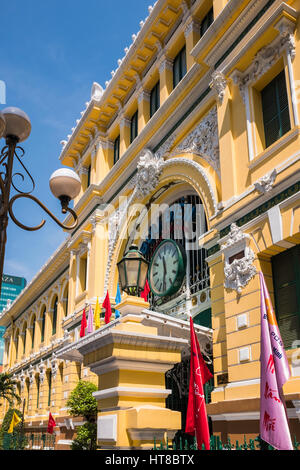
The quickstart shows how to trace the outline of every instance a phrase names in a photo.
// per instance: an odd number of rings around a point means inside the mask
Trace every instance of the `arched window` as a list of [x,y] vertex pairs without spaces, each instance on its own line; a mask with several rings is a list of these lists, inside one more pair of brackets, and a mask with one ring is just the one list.
[[23,328],[23,354],[25,354],[26,348],[26,344],[27,328],[27,324],[26,322]]
[[63,306],[64,316],[66,317],[68,314],[68,285],[67,285],[64,291],[63,298]]
[[34,346],[35,332],[36,318],[34,315],[32,322],[32,336],[31,340],[32,338],[31,347],[33,350]]
[[16,356],[16,360],[18,357],[19,352],[20,354],[19,348],[20,334],[19,330],[17,330],[14,343],[15,343],[15,348]]
[[38,373],[36,376],[36,381],[37,397],[37,401],[36,406],[37,410],[39,408],[39,404],[40,390],[40,377]]
[[41,316],[41,342],[44,342],[45,338],[45,328],[46,312],[46,308],[44,305],[43,310]]
[[52,328],[52,335],[54,335],[56,334],[57,322],[57,313],[58,297],[56,296],[54,301],[53,308]]
[[51,369],[48,374],[48,406],[52,405],[51,404],[51,395],[52,379],[52,374]]

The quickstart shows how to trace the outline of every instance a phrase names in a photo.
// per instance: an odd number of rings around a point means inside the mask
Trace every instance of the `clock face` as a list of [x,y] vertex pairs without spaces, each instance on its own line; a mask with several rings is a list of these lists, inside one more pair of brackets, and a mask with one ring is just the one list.
[[183,248],[174,241],[172,240],[164,240],[157,248],[152,259],[149,271],[149,283],[151,291],[158,296],[165,296],[174,294],[181,286],[185,275],[185,254]]

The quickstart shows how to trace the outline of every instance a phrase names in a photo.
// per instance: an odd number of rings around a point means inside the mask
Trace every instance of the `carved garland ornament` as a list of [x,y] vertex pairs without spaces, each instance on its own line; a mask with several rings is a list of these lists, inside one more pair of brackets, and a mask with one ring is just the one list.
[[[242,290],[257,273],[255,266],[253,264],[255,257],[254,253],[249,246],[250,238],[249,234],[244,234],[238,226],[234,223],[233,223],[228,237],[225,244],[220,246],[225,255],[224,272],[225,280],[223,287],[234,290],[240,295]],[[229,264],[229,256],[233,255],[239,252],[242,249],[244,249],[244,257],[239,259],[235,259]]]

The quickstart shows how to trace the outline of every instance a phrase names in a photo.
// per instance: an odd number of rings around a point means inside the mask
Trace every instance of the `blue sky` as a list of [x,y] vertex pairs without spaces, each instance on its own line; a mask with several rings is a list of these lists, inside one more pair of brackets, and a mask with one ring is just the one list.
[[[58,159],[61,151],[61,140],[65,139],[80,117],[80,112],[85,109],[85,102],[89,100],[92,83],[96,81],[105,87],[105,81],[111,78],[111,71],[117,69],[117,60],[125,55],[124,48],[132,43],[131,36],[140,30],[139,22],[148,16],[148,5],[154,5],[150,0],[115,0],[110,2],[102,0],[89,0],[84,2],[77,0],[11,0],[1,4],[0,55],[0,79],[6,82],[6,105],[0,104],[0,110],[8,106],[15,106],[21,108],[29,115],[32,125],[32,132],[28,140],[21,144],[26,152],[23,161],[35,179],[36,187],[33,194],[40,199],[62,220],[59,203],[52,195],[49,188],[49,178],[52,172],[61,166]],[[65,233],[39,208],[31,200],[16,201],[15,214],[24,224],[36,225],[45,217],[46,223],[42,229],[36,232],[27,232],[18,227],[10,220],[8,228],[4,273],[24,277],[29,282],[65,238]],[[30,186],[24,184],[21,188],[28,189]],[[1,139],[1,149],[5,142]],[[20,170],[16,163],[15,171]],[[21,187],[22,181],[16,180]]]

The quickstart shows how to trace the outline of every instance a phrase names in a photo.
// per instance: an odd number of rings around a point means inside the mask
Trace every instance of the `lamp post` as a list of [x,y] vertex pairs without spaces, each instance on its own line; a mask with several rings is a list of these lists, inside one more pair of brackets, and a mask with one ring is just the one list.
[[[62,224],[40,200],[31,194],[35,187],[34,180],[25,166],[22,161],[25,152],[19,143],[25,141],[29,136],[31,132],[31,123],[29,118],[26,113],[18,108],[12,107],[7,107],[0,114],[0,138],[4,137],[7,143],[2,149],[0,153],[0,261],[0,294],[1,288],[7,234],[6,234],[9,217],[8,214],[16,225],[27,231],[37,231],[45,225],[45,219],[37,226],[29,227],[21,223],[15,216],[13,212],[13,204],[17,199],[26,198],[33,200],[62,228],[68,230],[74,229],[78,223],[77,215],[68,205],[71,200],[79,194],[81,184],[80,179],[76,173],[70,169],[60,169],[53,173],[50,179],[50,188],[53,194],[60,199],[63,213],[70,212],[74,220],[73,225],[69,226]],[[13,167],[15,158],[18,161],[26,175],[30,180],[33,188],[27,192],[21,191],[14,183],[14,176],[19,176],[24,180],[24,175],[20,172],[13,174]],[[13,187],[17,194],[10,198],[11,188]]]
[[139,296],[144,289],[147,277],[149,263],[145,259],[142,254],[138,249],[137,245],[131,245],[128,252],[124,256],[121,261],[117,264],[119,273],[119,278],[122,290],[126,292],[128,295]]

